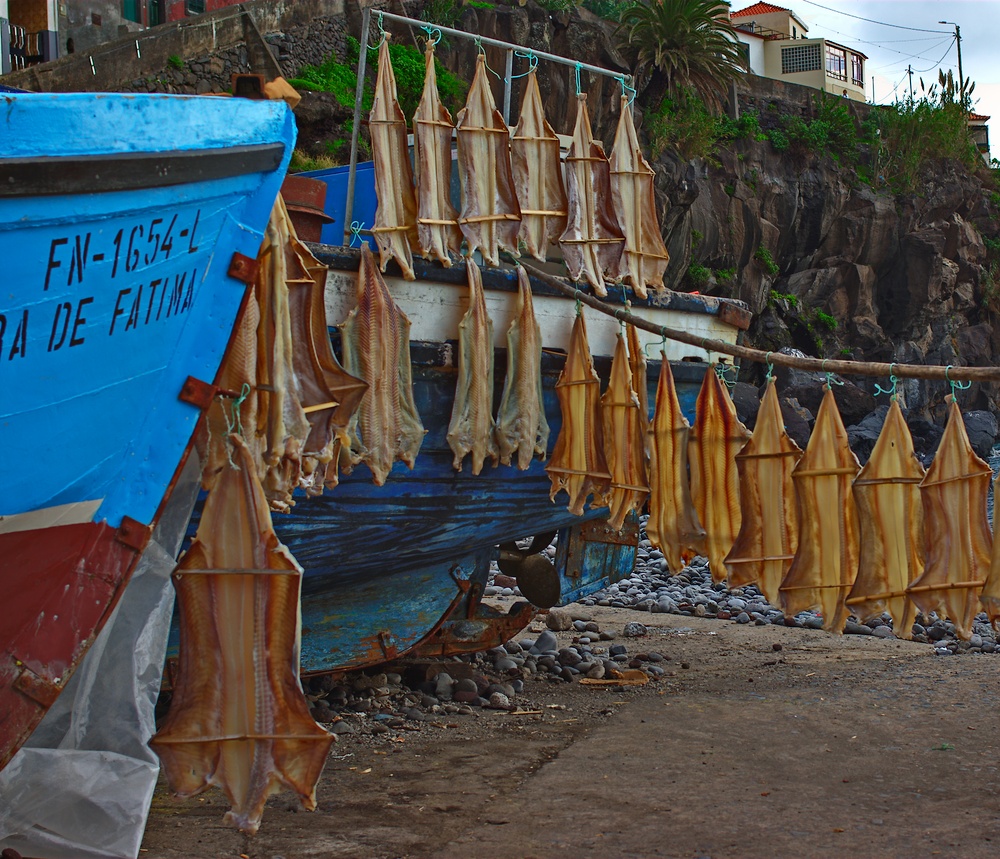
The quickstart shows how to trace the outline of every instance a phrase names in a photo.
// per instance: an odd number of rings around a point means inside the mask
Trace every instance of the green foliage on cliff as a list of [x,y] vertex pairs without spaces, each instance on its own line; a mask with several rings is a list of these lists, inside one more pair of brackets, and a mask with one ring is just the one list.
[[[341,63],[333,55],[319,66],[304,66],[298,77],[289,82],[296,88],[333,93],[339,103],[345,107],[354,108],[357,83],[356,71],[359,55],[360,43],[352,37],[348,37],[345,62]],[[410,119],[418,106],[424,82],[425,63],[423,55],[415,46],[389,43],[389,53],[397,85],[397,97],[404,115]],[[439,94],[445,105],[452,111],[459,109],[463,104],[468,85],[441,65],[440,60],[434,59]],[[362,110],[367,111],[371,109],[373,94],[373,82],[366,82],[362,102]],[[369,64],[377,63],[377,50],[370,47],[368,57]]]

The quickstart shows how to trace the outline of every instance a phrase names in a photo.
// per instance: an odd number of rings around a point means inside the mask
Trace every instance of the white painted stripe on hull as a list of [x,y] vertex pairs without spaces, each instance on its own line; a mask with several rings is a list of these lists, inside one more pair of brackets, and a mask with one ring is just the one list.
[[59,526],[91,522],[104,499],[98,499],[58,505],[13,515],[0,515],[0,534],[5,534],[23,531],[44,529]]
[[[426,281],[406,281],[400,278],[386,277],[386,282],[395,301],[411,321],[410,337],[412,341],[438,342],[458,339],[459,324],[468,306],[468,286]],[[735,343],[739,331],[714,315],[642,306],[635,311],[649,322],[704,337]],[[536,294],[533,301],[545,348],[566,350],[568,346],[575,314],[573,301],[564,298]],[[327,276],[326,305],[328,325],[340,325],[357,303],[357,274],[331,270]],[[516,309],[517,293],[485,288],[486,307],[494,325],[495,347],[506,348],[508,330]],[[613,355],[621,323],[603,313],[586,311],[589,344],[595,357]],[[664,346],[669,361],[693,358],[714,363],[719,355],[704,349],[668,340]],[[640,328],[638,337],[643,345],[652,344],[647,351],[649,359],[659,359],[661,338]]]

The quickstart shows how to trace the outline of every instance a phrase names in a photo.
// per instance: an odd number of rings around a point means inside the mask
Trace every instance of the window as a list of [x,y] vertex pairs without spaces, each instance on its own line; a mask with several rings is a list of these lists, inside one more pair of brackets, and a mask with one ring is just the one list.
[[206,0],[186,0],[185,6],[187,16],[204,14],[206,10]]
[[864,76],[863,59],[859,54],[851,53],[852,82],[854,85],[864,87]]
[[750,47],[747,43],[739,42],[739,49],[744,61],[746,70],[750,70]]
[[816,43],[802,46],[783,47],[781,51],[782,69],[782,75],[801,72],[816,71],[821,69],[821,62],[820,45]]
[[847,63],[846,52],[844,49],[831,45],[827,45],[826,52],[826,69],[827,75],[841,81],[847,81]]
[[142,20],[140,4],[139,0],[123,0],[123,7],[122,12],[123,18],[140,24]]

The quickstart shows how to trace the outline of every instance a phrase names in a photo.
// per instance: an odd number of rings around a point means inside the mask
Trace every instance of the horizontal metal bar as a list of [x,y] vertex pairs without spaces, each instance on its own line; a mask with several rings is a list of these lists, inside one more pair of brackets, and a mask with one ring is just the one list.
[[614,78],[628,82],[632,79],[631,75],[576,61],[565,57],[531,49],[524,46],[474,34],[416,19],[387,12],[376,10],[373,14],[381,19],[423,27],[430,26],[444,34],[472,40],[477,40],[482,44],[518,51],[529,51],[537,58],[575,68],[578,64],[581,69],[589,72]]

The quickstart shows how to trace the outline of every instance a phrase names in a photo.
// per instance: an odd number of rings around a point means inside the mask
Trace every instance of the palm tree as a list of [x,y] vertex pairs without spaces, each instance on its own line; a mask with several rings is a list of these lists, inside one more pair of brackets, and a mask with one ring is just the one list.
[[636,78],[651,83],[659,75],[668,94],[678,97],[685,89],[694,88],[705,99],[718,105],[725,94],[728,86],[746,67],[743,51],[730,22],[728,4],[715,0],[650,0],[635,3],[623,13],[616,33],[623,37],[623,41],[636,52]]

